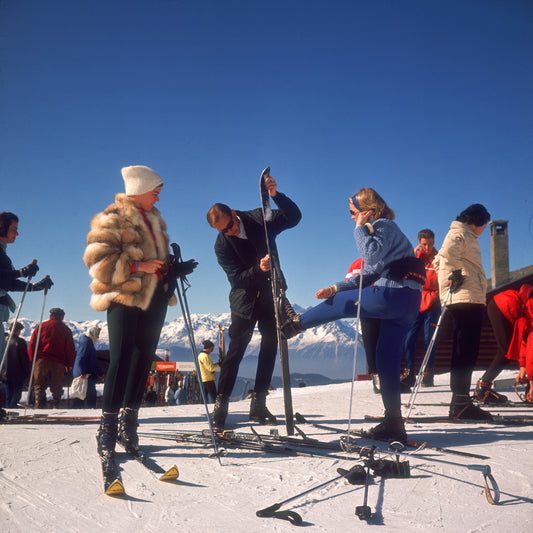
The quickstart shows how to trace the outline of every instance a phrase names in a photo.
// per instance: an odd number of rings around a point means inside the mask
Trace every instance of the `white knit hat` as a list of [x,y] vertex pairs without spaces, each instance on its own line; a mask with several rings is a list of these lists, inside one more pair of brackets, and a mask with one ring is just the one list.
[[157,173],[148,167],[140,165],[135,166],[130,166],[122,168],[121,172],[125,183],[125,191],[128,196],[135,196],[143,194],[153,190],[158,187],[163,185],[163,181]]

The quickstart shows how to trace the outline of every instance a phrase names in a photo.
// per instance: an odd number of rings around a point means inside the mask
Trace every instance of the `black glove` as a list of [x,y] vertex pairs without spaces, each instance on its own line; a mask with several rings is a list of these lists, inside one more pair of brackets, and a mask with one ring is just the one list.
[[171,274],[176,278],[184,276],[191,274],[198,265],[198,262],[193,259],[183,262],[173,262],[171,265]]
[[36,274],[39,269],[38,265],[36,263],[32,263],[24,267],[19,270],[20,276],[21,277],[32,277]]
[[450,286],[450,291],[452,294],[458,291],[465,279],[466,278],[462,275],[461,270],[456,270],[451,273],[451,274],[448,279],[449,280],[451,281]]
[[50,277],[48,276],[47,276],[38,282],[33,284],[32,290],[37,291],[43,290],[45,289],[49,290],[52,287],[53,283]]

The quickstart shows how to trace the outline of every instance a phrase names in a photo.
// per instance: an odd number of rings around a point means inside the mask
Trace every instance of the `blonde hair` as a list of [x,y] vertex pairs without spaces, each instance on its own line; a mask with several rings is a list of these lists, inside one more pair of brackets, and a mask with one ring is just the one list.
[[374,219],[383,218],[394,220],[395,218],[395,213],[386,203],[380,195],[373,189],[369,187],[365,187],[358,191],[355,196],[362,211],[372,211]]

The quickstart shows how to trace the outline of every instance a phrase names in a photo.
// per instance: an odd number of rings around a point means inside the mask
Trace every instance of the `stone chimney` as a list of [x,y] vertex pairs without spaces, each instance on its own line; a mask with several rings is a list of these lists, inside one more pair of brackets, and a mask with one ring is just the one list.
[[508,220],[494,220],[489,222],[490,230],[491,256],[491,280],[493,289],[505,283],[510,280],[509,263],[508,225]]

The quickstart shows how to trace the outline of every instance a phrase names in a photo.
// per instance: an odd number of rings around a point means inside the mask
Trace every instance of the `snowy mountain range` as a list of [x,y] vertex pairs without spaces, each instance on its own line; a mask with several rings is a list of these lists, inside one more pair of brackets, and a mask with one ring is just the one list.
[[[320,374],[330,379],[348,381],[352,378],[356,320],[341,320],[310,329],[297,337],[289,341],[290,364],[291,374]],[[182,317],[164,324],[158,347],[157,355],[164,359],[167,354],[170,361],[193,361],[187,331]],[[191,318],[196,346],[200,352],[203,340],[210,339],[216,346],[213,359],[217,360],[218,348],[219,325],[225,327],[226,350],[230,342],[227,333],[230,323],[230,313],[222,314],[192,314]],[[97,325],[101,328],[100,338],[95,345],[97,349],[108,349],[108,333],[106,320],[77,321],[65,320],[72,332],[76,341],[89,327]],[[256,329],[240,367],[239,376],[254,378],[260,341],[260,335]],[[22,318],[18,320],[24,325],[22,337],[29,341],[32,330],[39,325],[34,321]],[[357,358],[357,373],[365,373],[364,350],[359,342]],[[279,362],[273,375],[280,375]],[[295,306],[298,313],[304,310]]]

